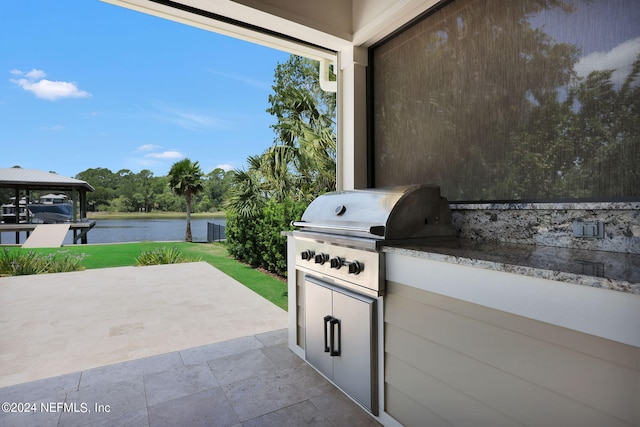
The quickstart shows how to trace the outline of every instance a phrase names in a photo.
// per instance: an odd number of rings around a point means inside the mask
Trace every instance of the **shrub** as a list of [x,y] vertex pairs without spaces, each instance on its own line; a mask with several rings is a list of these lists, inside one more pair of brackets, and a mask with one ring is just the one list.
[[170,264],[201,261],[201,258],[196,258],[188,257],[181,253],[177,247],[169,248],[163,246],[150,251],[143,251],[136,259],[136,265],[143,266],[165,264]]
[[82,254],[73,254],[66,252],[59,252],[54,255],[49,255],[50,261],[48,272],[49,273],[67,272],[84,270],[86,268],[82,265],[82,261],[86,255]]
[[226,217],[227,219],[225,232],[227,249],[229,254],[234,258],[254,266],[260,265],[262,248],[259,244],[258,236],[258,232],[262,218],[262,212],[250,217],[244,216],[233,212],[229,212]]
[[298,202],[288,199],[278,203],[272,199],[266,205],[263,210],[263,215],[258,232],[259,240],[261,244],[265,249],[262,257],[262,267],[269,271],[282,276],[287,276],[287,255],[286,236],[281,235],[283,231],[292,230],[291,221],[299,219],[302,215],[307,204]]
[[287,254],[286,247],[286,237],[282,235],[283,231],[291,230],[291,221],[300,218],[308,203],[294,201],[286,198],[283,202],[277,202],[272,198],[258,214],[251,217],[247,217],[231,212],[227,214],[226,235],[228,252],[233,257],[254,266],[263,268],[278,275],[285,276],[287,272],[286,267]]
[[67,252],[61,252],[44,255],[38,255],[33,250],[26,253],[21,250],[16,250],[12,251],[8,248],[4,248],[0,261],[0,276],[13,276],[75,271],[85,270],[81,262],[85,255],[74,255]]

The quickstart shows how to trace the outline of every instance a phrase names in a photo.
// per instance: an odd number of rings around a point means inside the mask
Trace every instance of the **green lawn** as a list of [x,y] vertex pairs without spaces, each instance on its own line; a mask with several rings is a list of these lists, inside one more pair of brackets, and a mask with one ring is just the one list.
[[176,247],[186,256],[200,259],[210,264],[283,309],[287,310],[287,286],[286,282],[243,264],[229,257],[225,246],[221,243],[152,242],[141,242],[139,243],[107,244],[99,245],[72,245],[54,249],[34,249],[10,248],[11,251],[33,251],[38,254],[65,253],[84,256],[82,263],[87,269],[128,266],[134,266],[137,258],[141,253],[163,247],[171,248]]

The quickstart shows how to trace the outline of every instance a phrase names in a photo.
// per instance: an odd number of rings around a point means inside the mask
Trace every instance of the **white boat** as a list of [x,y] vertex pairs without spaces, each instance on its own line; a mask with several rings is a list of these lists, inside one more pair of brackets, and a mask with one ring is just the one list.
[[[16,212],[15,197],[10,197],[10,203],[4,204],[1,205],[1,219],[3,223],[16,223]],[[27,202],[25,198],[21,198],[19,202],[19,215],[18,222],[27,222]]]
[[69,222],[72,220],[73,210],[73,206],[72,202],[67,201],[67,196],[60,194],[46,194],[48,195],[41,196],[38,203],[33,203],[26,205],[34,218],[41,221],[46,224],[51,224]]

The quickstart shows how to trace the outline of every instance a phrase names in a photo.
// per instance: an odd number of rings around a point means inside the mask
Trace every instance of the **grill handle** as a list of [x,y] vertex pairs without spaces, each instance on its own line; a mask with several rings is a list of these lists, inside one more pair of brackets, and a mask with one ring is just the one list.
[[[337,318],[332,318],[329,323],[330,325],[330,356],[340,356],[341,352],[341,323]],[[335,349],[335,327],[337,324],[337,330],[338,350]]]
[[[333,318],[331,315],[328,315],[323,318],[324,320],[324,352],[330,352],[329,340],[328,339],[327,327],[329,323]],[[331,332],[331,336],[333,337],[333,332]]]
[[360,227],[356,226],[331,225],[315,223],[312,223],[304,221],[292,221],[291,225],[295,227],[304,227],[321,229],[331,231],[339,231],[358,232],[371,234],[379,236],[384,236],[385,232],[385,226],[381,225],[377,226],[364,226]]

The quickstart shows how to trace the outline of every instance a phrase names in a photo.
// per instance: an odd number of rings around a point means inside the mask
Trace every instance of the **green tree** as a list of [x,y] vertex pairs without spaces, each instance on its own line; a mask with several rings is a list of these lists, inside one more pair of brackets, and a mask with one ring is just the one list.
[[133,205],[132,200],[124,196],[120,196],[110,200],[109,207],[109,211],[120,212],[131,212],[133,209]]
[[118,177],[118,184],[117,188],[118,194],[120,198],[126,199],[127,203],[121,206],[126,206],[126,211],[129,212],[137,210],[134,203],[136,199],[135,192],[136,194],[136,180],[135,173],[128,169],[122,169],[116,172],[116,174]]
[[277,123],[272,126],[276,135],[273,145],[259,155],[250,156],[247,160],[248,170],[233,173],[226,203],[226,207],[242,215],[249,216],[254,215],[272,198],[279,202],[289,198],[308,201],[325,192],[335,190],[336,178],[335,94],[322,91],[318,82],[319,62],[292,55],[286,63],[278,65],[275,71],[274,93],[269,96],[270,107],[267,111],[276,117]]
[[171,211],[178,211],[182,210],[182,198],[174,193],[169,186],[167,176],[155,177],[152,185],[154,194],[153,199],[153,209],[159,210],[164,212]]
[[193,196],[203,190],[202,172],[198,162],[192,162],[190,159],[186,158],[173,164],[168,174],[169,180],[169,186],[176,194],[184,197],[186,204],[186,231],[185,240],[192,243],[191,220],[191,206]]
[[110,201],[117,196],[118,176],[107,168],[91,168],[77,174],[74,178],[82,180],[90,184],[96,190],[93,192],[87,192],[88,209],[91,211],[97,211],[102,210],[110,205]]
[[223,204],[224,198],[230,183],[231,173],[227,173],[221,168],[216,168],[208,173],[205,178],[205,188],[203,191],[210,201],[210,205],[208,210],[214,209],[215,210],[220,210]]
[[262,169],[268,182],[272,182],[277,190],[276,197],[282,198],[285,194],[309,200],[324,192],[335,190],[336,154],[336,117],[336,94],[321,90],[319,83],[319,62],[293,55],[286,63],[278,65],[275,72],[274,94],[269,96],[270,108],[266,110],[277,118],[277,123],[272,126],[276,134],[275,144],[263,154]]
[[281,276],[287,276],[287,267],[286,262],[287,258],[286,237],[282,235],[282,231],[293,229],[290,224],[292,219],[300,218],[307,204],[302,201],[295,202],[290,198],[278,203],[274,198],[264,203],[264,208],[250,216],[243,216],[233,211],[227,212],[227,226],[226,231],[227,245],[230,255],[249,264],[266,269]]
[[268,199],[263,189],[261,174],[259,169],[260,161],[260,157],[256,156],[252,156],[247,159],[250,165],[249,170],[245,171],[239,170],[233,171],[231,181],[231,185],[229,189],[225,203],[225,207],[236,214],[247,218],[256,216],[261,210]]
[[146,212],[150,212],[153,208],[152,200],[155,194],[154,192],[153,185],[154,178],[153,174],[150,170],[144,169],[139,172],[135,177],[136,189],[135,197],[139,210]]
[[335,189],[336,177],[335,94],[321,91],[318,80],[319,62],[291,55],[287,62],[278,66],[275,72],[274,94],[269,97],[270,107],[267,111],[276,117],[277,122],[273,127],[276,136],[273,145],[259,155],[250,156],[247,160],[248,170],[236,170],[229,174],[231,181],[226,200],[227,214],[227,242],[231,256],[281,275],[286,275],[286,239],[280,233],[291,228],[291,221],[300,217],[309,201],[320,194]]

